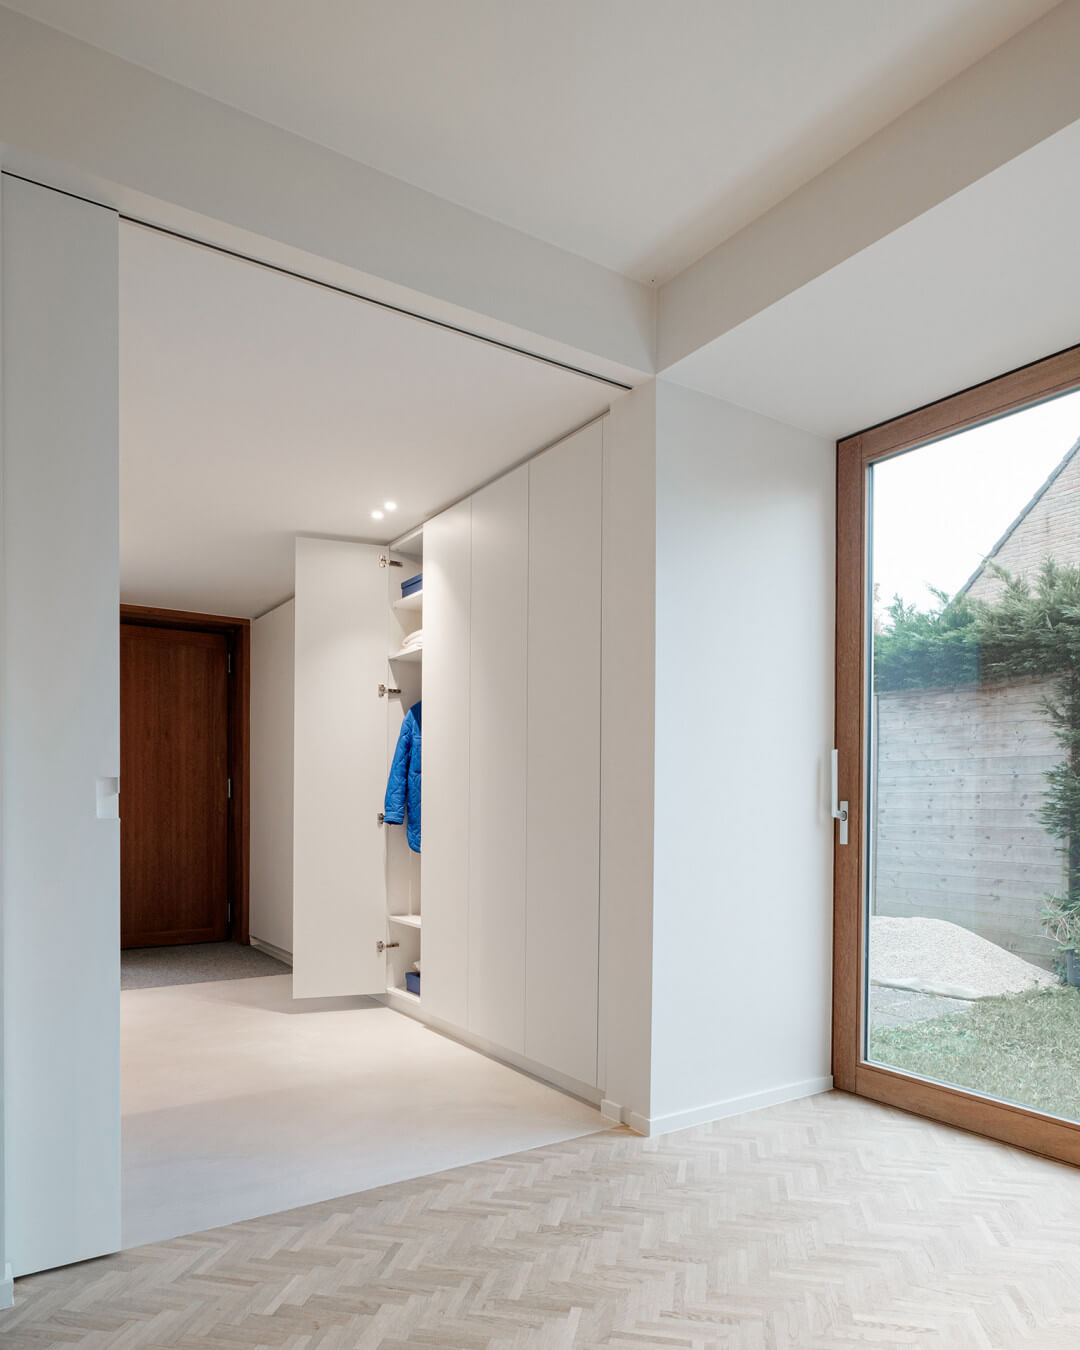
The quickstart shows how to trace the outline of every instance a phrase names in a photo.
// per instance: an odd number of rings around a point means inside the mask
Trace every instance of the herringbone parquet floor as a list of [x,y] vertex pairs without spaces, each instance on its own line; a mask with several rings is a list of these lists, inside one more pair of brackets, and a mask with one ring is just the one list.
[[608,1350],[835,1350],[933,1347],[945,1350],[1076,1350],[1080,1345],[1080,1172],[837,1093],[650,1140],[616,1130],[149,1247],[18,1282],[16,1309],[0,1315],[2,1350],[42,1350],[54,1346],[223,1350],[401,1350],[405,1347],[492,1350],[604,1347]]

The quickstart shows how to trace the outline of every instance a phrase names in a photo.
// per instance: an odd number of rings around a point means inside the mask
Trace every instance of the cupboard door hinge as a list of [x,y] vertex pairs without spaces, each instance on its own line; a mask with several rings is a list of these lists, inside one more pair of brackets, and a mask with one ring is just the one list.
[[403,691],[399,688],[389,687],[383,683],[379,683],[377,687],[378,697],[382,698],[388,695],[399,695]]
[[403,567],[403,562],[391,559],[386,555],[381,554],[378,559],[380,568],[399,568]]
[[396,941],[383,942],[383,940],[379,940],[376,944],[377,952],[381,954],[385,950],[399,947],[400,943]]

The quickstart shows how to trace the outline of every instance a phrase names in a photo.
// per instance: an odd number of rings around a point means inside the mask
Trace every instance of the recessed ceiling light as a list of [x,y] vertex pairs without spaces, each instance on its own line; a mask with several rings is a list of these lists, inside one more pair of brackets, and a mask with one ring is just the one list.
[[373,510],[371,513],[372,519],[377,520],[383,520],[384,512],[380,510]]
[[386,501],[384,504],[384,509],[389,512],[394,512],[397,508],[397,503],[392,501]]

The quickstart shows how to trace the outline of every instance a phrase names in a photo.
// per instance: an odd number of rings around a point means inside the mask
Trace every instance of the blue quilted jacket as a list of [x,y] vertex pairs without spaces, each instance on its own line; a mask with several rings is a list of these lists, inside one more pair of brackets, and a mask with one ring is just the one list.
[[410,848],[416,852],[421,852],[421,703],[417,702],[408,712],[403,720],[389,776],[385,799],[384,818],[387,824],[402,824],[407,819],[407,838]]

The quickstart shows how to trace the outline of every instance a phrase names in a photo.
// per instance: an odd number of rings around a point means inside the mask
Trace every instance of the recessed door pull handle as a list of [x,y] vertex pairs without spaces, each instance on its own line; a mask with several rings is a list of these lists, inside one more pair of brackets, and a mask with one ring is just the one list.
[[849,816],[849,804],[847,800],[839,801],[839,775],[838,750],[834,748],[831,753],[831,816],[839,822],[838,841],[839,845],[848,845]]

